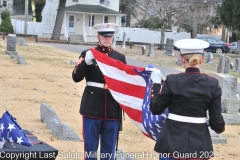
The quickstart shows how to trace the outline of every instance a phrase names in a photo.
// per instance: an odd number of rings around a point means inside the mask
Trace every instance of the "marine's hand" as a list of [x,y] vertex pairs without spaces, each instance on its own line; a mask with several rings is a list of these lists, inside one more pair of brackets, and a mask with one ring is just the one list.
[[155,83],[161,83],[161,81],[162,75],[160,70],[158,69],[159,70],[152,71],[151,76],[150,77],[154,84]]
[[87,65],[89,65],[93,64],[92,59],[94,59],[94,56],[91,50],[90,50],[86,52],[85,61]]

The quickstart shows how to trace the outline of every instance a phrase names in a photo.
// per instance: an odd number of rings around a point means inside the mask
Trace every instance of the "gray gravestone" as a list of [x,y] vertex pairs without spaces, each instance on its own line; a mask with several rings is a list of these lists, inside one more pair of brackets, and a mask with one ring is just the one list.
[[236,58],[235,61],[235,72],[240,72],[240,58]]
[[16,35],[14,34],[8,34],[7,39],[7,51],[16,51]]
[[217,73],[221,73],[222,71],[223,61],[224,55],[222,54],[220,54],[219,59],[218,68],[217,69]]
[[152,43],[150,44],[149,45],[149,52],[148,56],[152,57],[153,55],[154,57],[154,52],[153,54],[154,48],[154,44]]
[[213,64],[212,60],[213,58],[213,56],[211,52],[207,52],[207,56],[206,63],[209,64]]
[[230,70],[233,70],[234,65],[231,61],[230,66]]
[[220,136],[220,134],[218,134],[209,127],[209,131],[211,136],[212,142],[214,144],[225,143],[226,144],[227,143],[227,139]]
[[113,39],[112,48],[115,48],[116,46],[116,36],[114,35]]
[[217,79],[222,90],[222,95],[221,100],[222,112],[226,113],[226,107],[224,105],[223,100],[227,98],[230,99],[236,99],[237,87],[237,78],[228,74],[218,73],[212,73],[210,74],[213,78],[214,77]]
[[181,55],[179,55],[178,59],[176,63],[176,64],[181,65],[182,65],[181,59]]
[[146,47],[144,46],[142,46],[142,54],[144,55],[146,52]]
[[167,38],[165,50],[167,52],[164,52],[168,55],[172,55],[173,45],[173,41],[175,40],[168,38]]
[[126,32],[124,31],[123,35],[123,39],[122,48],[124,48],[125,50],[126,46],[125,48],[126,36]]
[[27,46],[27,43],[25,39],[20,37],[21,38],[17,38],[17,43],[21,46]]
[[228,56],[226,56],[225,59],[224,74],[229,74],[230,61],[230,57]]

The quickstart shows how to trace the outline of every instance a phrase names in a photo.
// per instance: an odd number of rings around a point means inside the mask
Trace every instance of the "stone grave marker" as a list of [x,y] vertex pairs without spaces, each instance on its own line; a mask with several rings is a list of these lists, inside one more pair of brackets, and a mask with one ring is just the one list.
[[146,47],[144,46],[142,46],[142,54],[144,55],[146,52]]
[[126,32],[124,31],[123,35],[123,39],[122,48],[124,48],[125,50],[126,46],[125,48],[126,38]]
[[218,68],[217,69],[217,73],[221,73],[222,72],[223,62],[224,55],[222,54],[220,54],[219,59]]
[[149,52],[148,56],[152,57],[153,55],[154,57],[154,51],[153,53],[154,49],[154,44],[152,43],[150,44],[149,45]]

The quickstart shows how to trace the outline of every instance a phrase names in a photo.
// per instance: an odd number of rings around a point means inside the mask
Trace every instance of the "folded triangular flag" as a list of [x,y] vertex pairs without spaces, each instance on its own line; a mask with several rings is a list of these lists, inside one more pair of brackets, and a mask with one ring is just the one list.
[[16,143],[27,146],[32,146],[32,144],[26,136],[22,130],[22,129],[19,125],[14,117],[7,111],[5,111],[0,120],[0,141],[7,142]]

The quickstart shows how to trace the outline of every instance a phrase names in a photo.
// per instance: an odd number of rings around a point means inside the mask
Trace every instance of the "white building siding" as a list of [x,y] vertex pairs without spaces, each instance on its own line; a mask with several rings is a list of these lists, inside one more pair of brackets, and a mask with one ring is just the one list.
[[[79,4],[94,5],[101,5],[101,6],[105,7],[105,5],[100,4],[100,0],[78,0],[78,2],[74,2],[77,0],[67,0],[66,2],[66,6],[70,6],[72,5]],[[119,0],[109,0],[110,3],[108,7],[107,5],[107,8],[115,11],[119,12]]]
[[53,30],[55,23],[57,12],[59,1],[60,0],[46,0],[46,3],[44,8],[42,12],[42,19],[43,33],[52,33],[53,31]]

